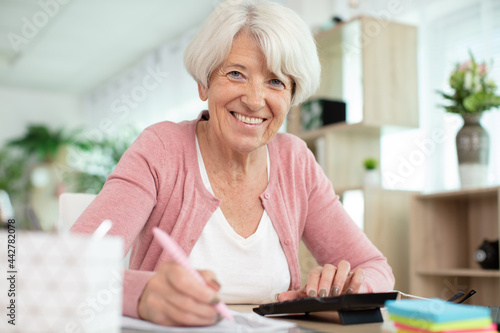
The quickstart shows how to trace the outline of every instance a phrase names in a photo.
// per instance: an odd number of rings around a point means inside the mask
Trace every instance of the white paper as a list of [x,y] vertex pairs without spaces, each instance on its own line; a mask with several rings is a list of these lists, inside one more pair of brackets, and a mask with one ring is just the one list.
[[194,332],[213,333],[226,332],[230,333],[239,332],[293,332],[297,325],[293,323],[285,321],[272,319],[261,316],[254,313],[242,313],[231,311],[232,314],[235,320],[231,321],[224,319],[215,325],[200,327],[170,327],[154,324],[150,322],[128,317],[122,317],[122,329],[126,329],[133,330],[151,332]]

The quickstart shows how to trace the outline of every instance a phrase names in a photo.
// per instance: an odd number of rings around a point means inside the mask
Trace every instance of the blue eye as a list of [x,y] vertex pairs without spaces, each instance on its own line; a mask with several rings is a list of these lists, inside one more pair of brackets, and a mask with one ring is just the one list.
[[229,76],[233,78],[241,78],[242,76],[242,74],[238,71],[232,71],[228,73],[228,77]]
[[282,87],[284,87],[284,83],[278,79],[273,79],[270,81],[273,86]]

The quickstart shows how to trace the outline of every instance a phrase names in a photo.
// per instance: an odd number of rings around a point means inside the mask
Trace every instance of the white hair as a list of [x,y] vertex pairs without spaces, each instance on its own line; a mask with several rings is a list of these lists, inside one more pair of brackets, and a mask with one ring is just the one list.
[[321,70],[315,42],[310,30],[303,20],[291,9],[270,1],[248,0],[228,0],[219,4],[208,18],[204,25],[187,47],[184,56],[184,62],[188,71],[195,80],[204,87],[208,87],[210,77],[213,71],[223,64],[230,52],[234,38],[243,31],[251,34],[257,40],[266,59],[268,68],[280,78],[290,76],[294,83],[291,105],[295,105],[304,101],[312,95],[319,87]]

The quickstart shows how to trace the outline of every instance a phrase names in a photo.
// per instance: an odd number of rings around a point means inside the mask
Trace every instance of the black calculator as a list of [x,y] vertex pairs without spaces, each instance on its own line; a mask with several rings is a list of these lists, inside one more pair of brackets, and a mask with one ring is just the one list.
[[264,304],[252,309],[256,313],[262,315],[289,314],[295,314],[328,311],[349,311],[375,309],[383,307],[387,300],[394,300],[398,297],[398,292],[387,292],[385,293],[374,293],[352,294],[346,294],[334,297],[308,297],[296,299],[288,301],[278,302]]

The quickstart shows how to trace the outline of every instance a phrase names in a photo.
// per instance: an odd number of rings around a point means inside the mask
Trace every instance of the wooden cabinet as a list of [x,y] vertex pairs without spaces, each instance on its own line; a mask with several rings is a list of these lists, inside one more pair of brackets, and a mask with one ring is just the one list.
[[500,306],[500,270],[483,269],[475,262],[474,253],[481,245],[485,239],[492,240],[499,240],[500,232],[499,206],[500,202],[500,186],[491,188],[475,189],[413,196],[411,206],[412,212],[410,222],[410,293],[426,297],[438,297],[447,299],[460,290],[465,292],[474,289],[479,292],[469,300],[470,304],[494,306]]
[[[301,106],[292,108],[287,121],[287,131],[301,137],[312,151],[333,185],[335,190],[341,197],[346,191],[358,189],[363,191],[364,229],[370,239],[384,254],[393,268],[396,279],[396,288],[407,292],[409,288],[408,212],[411,192],[386,190],[379,188],[364,188],[364,171],[363,161],[367,158],[374,158],[380,161],[381,153],[380,137],[385,133],[419,127],[417,95],[417,31],[415,27],[368,17],[362,17],[339,25],[316,36],[318,50],[322,67],[321,85],[318,91],[310,100],[321,99],[340,100],[346,102],[346,122],[328,125],[316,130],[304,131],[301,122]],[[301,246],[301,269],[303,277],[316,264],[305,248]]]
[[405,292],[410,289],[409,280],[409,260],[410,256],[409,251],[409,215],[411,198],[416,192],[367,188],[364,190],[365,206],[364,208],[365,212],[364,230],[368,237],[380,251],[384,254],[392,268],[396,280],[395,289]]
[[[409,292],[409,258],[408,215],[411,195],[415,195],[415,192],[405,191],[387,190],[374,188],[363,188],[364,206],[364,230],[368,237],[374,244],[386,257],[393,270],[396,281],[395,289],[405,292]],[[304,285],[307,279],[307,274],[317,265],[315,260],[302,243],[299,249],[299,259],[301,268],[302,284]]]
[[318,91],[311,99],[326,99],[341,100],[346,103],[346,122],[328,125],[313,131],[303,131],[301,124],[301,106],[292,108],[287,121],[287,131],[301,137],[316,154],[319,161],[337,191],[341,192],[346,189],[361,188],[363,184],[363,160],[368,157],[380,159],[380,135],[386,132],[418,127],[419,121],[417,96],[417,31],[415,27],[368,17],[362,17],[339,25],[317,35],[318,50],[322,67],[321,85]]

